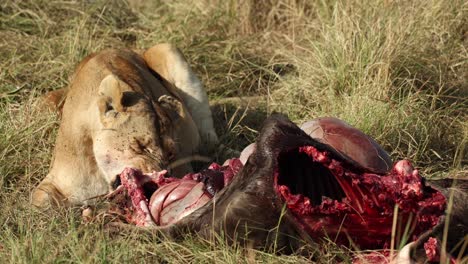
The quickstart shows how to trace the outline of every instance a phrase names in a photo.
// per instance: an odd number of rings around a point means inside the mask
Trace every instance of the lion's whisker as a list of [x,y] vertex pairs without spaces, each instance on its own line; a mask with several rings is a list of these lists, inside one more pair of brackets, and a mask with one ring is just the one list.
[[170,169],[174,169],[174,168],[187,163],[194,161],[208,162],[212,161],[212,159],[206,156],[198,155],[192,155],[187,157],[178,159],[170,163],[167,167]]

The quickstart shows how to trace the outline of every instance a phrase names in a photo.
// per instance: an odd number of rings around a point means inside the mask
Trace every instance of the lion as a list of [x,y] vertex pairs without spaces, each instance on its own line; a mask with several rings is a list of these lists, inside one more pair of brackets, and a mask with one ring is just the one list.
[[[140,53],[130,50],[122,49],[118,50],[112,49],[89,55],[78,65],[67,88],[51,92],[45,96],[61,110],[61,120],[49,173],[32,192],[31,199],[32,205],[42,208],[57,205],[79,205],[92,203],[93,198],[110,193],[119,183],[119,175],[125,167],[137,168],[145,172],[161,171],[177,161],[188,159],[194,154],[199,152],[202,145],[204,149],[214,148],[218,141],[206,93],[200,81],[195,75],[180,50],[170,44],[158,44]],[[187,161],[172,169],[171,175],[180,176],[191,171],[191,166]]]

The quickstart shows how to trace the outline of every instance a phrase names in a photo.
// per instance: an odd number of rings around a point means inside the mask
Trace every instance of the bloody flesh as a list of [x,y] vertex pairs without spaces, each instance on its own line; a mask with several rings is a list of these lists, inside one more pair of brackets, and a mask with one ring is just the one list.
[[[397,162],[392,170],[385,175],[381,175],[356,171],[353,167],[330,157],[330,153],[322,152],[311,146],[304,147],[281,154],[273,183],[278,193],[303,229],[313,238],[322,238],[326,236],[339,244],[349,245],[349,239],[355,245],[365,249],[380,248],[388,248],[390,244],[394,208],[398,204],[398,215],[399,239],[403,239],[404,228],[408,229],[406,233],[410,240],[436,225],[445,208],[445,199],[441,193],[423,185],[419,173],[405,160]],[[167,187],[174,188],[184,182],[219,182],[220,175],[228,185],[234,174],[243,167],[238,159],[232,159],[224,166],[213,164],[206,170],[200,173],[190,174],[181,179],[166,177],[164,173],[145,175],[133,169],[126,169],[121,176],[122,182],[131,198],[134,213],[128,220],[136,225],[149,225],[147,209],[150,205],[148,201],[153,198],[144,196],[145,188],[151,182],[160,186],[153,196],[166,191]],[[190,210],[193,205],[189,204],[175,210]],[[290,169],[290,165],[303,167],[300,172]],[[290,164],[290,160],[283,157],[294,157],[296,164]],[[160,223],[157,219],[153,224],[164,225],[169,223]],[[194,200],[197,208],[203,205]],[[292,176],[294,181],[286,180]],[[210,188],[219,190],[219,186]],[[321,198],[316,198],[318,192]],[[290,171],[294,175],[287,175]],[[317,171],[325,175],[318,175]],[[303,169],[308,167],[312,170]],[[297,154],[301,154],[299,159]]]
[[[397,162],[392,170],[385,175],[361,172],[346,164],[330,157],[329,153],[319,151],[311,146],[305,146],[280,155],[279,167],[275,176],[275,187],[290,210],[304,229],[313,237],[318,238],[326,236],[340,244],[349,244],[350,239],[354,245],[368,249],[389,247],[392,229],[394,208],[398,205],[398,224],[400,240],[406,235],[410,240],[436,225],[445,208],[445,198],[441,193],[428,187],[423,186],[422,179],[417,171],[405,160]],[[303,170],[281,169],[292,165],[304,168],[313,166],[313,170],[301,169]],[[291,160],[283,157],[295,157],[295,164],[291,164]],[[296,181],[290,181],[291,176]],[[406,227],[408,232],[403,234]]]
[[187,174],[182,179],[167,176],[167,171],[155,172],[149,174],[145,174],[138,170],[131,168],[127,168],[119,175],[122,185],[111,195],[118,203],[119,209],[128,222],[139,226],[168,225],[176,222],[205,204],[213,197],[213,195],[230,183],[235,174],[242,168],[242,163],[237,159],[229,159],[224,166],[213,163],[209,168],[198,173]]
[[[357,246],[362,249],[389,248],[395,219],[396,243],[412,240],[437,224],[445,209],[445,198],[441,193],[425,185],[418,171],[406,160],[399,161],[389,169],[385,166],[365,166],[348,150],[338,149],[314,139],[284,117],[273,117],[266,121],[252,153],[243,158],[245,165],[238,159],[228,160],[223,166],[214,164],[200,173],[189,174],[181,179],[166,177],[165,172],[146,174],[130,169],[125,170],[120,176],[123,185],[130,197],[133,215],[128,221],[140,225],[167,225],[167,229],[174,234],[179,230],[192,230],[208,236],[212,230],[223,230],[232,238],[252,236],[261,244],[269,243],[269,230],[279,230],[287,235],[278,234],[285,245],[293,241],[288,237],[298,235],[301,239],[318,241],[325,237],[339,244]],[[170,194],[177,194],[177,199],[185,201],[171,208],[165,201]],[[165,209],[171,216],[169,222],[160,222],[160,216]],[[364,148],[360,151],[370,150],[369,155],[374,155],[380,146],[373,144],[370,148]],[[188,198],[192,187],[196,189],[193,202]],[[213,197],[216,203],[200,197]],[[241,233],[252,226],[252,232]],[[281,220],[284,205],[287,210]],[[395,207],[399,214],[394,217]],[[187,185],[181,182],[192,181]],[[178,213],[172,214],[172,209]],[[387,158],[384,165],[389,162]]]
[[425,242],[424,247],[428,261],[433,262],[439,262],[440,260],[440,254],[439,249],[438,242],[436,238],[430,237],[426,243]]

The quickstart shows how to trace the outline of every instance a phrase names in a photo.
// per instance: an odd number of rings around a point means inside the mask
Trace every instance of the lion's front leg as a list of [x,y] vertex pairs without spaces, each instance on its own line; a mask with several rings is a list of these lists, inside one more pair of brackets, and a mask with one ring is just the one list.
[[46,178],[34,189],[31,195],[31,204],[36,207],[41,208],[47,208],[53,206],[58,206],[63,205],[68,203],[67,199],[60,191],[57,187]]

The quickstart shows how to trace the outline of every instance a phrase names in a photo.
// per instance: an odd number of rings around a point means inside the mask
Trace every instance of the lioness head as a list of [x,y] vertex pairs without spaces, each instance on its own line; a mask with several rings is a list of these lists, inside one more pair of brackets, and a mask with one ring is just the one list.
[[100,84],[96,102],[98,114],[95,130],[91,132],[93,140],[93,151],[98,166],[105,176],[108,182],[113,182],[118,174],[126,167],[139,168],[145,172],[159,171],[167,167],[169,161],[173,159],[177,151],[173,136],[172,126],[168,124],[171,120],[158,102],[153,102],[143,94],[133,91],[130,86],[113,75],[108,75]]
[[[198,148],[200,139],[197,128],[182,102],[175,93],[169,92],[170,88],[163,86],[139,55],[130,51],[106,51],[85,60],[78,67],[71,83],[63,106],[62,119],[57,138],[54,155],[50,172],[32,193],[32,204],[41,207],[51,204],[77,204],[86,203],[94,197],[108,193],[119,183],[118,175],[127,167],[137,168],[145,172],[160,171],[167,168],[171,162],[186,157]],[[190,164],[185,164],[174,169],[173,175],[182,175],[191,170]]]

